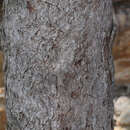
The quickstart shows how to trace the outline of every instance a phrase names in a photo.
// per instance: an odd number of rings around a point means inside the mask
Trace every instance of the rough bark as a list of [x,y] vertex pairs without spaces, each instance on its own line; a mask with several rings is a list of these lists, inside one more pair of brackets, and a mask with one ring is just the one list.
[[8,125],[7,126],[7,130],[112,130],[112,120],[113,110],[112,97],[113,75],[113,65],[111,52],[113,35],[112,6],[111,0],[35,0],[4,0],[4,5],[5,11],[3,23],[1,45],[4,51],[5,57],[5,61],[6,107]]

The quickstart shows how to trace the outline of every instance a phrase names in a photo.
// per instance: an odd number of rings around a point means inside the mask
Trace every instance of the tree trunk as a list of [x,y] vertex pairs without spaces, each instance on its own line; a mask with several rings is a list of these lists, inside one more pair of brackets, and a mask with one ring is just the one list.
[[1,46],[3,48],[5,56],[5,65],[6,103],[7,121],[8,123],[7,130],[112,130],[112,123],[113,109],[112,98],[113,76],[112,47],[113,31],[112,8],[112,4],[111,0],[35,0],[4,0],[5,13],[3,19],[2,37]]

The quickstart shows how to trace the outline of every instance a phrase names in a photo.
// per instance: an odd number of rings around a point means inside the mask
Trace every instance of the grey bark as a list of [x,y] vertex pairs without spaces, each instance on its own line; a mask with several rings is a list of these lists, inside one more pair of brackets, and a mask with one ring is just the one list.
[[1,48],[2,46],[5,56],[5,67],[6,101],[7,123],[8,121],[7,130],[112,130],[112,121],[113,109],[112,98],[113,76],[113,65],[111,52],[113,35],[112,4],[111,0],[29,0],[4,0],[5,13],[3,18]]

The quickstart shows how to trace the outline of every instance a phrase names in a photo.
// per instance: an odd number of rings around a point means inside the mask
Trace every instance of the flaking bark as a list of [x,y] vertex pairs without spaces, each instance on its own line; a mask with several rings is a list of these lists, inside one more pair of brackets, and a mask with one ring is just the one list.
[[113,35],[112,4],[111,0],[35,0],[4,0],[4,4],[5,12],[3,20],[2,37],[1,46],[3,49],[5,57],[6,101],[7,120],[8,120],[7,130],[112,130],[112,121],[113,109],[112,98],[113,76],[113,65],[111,52]]

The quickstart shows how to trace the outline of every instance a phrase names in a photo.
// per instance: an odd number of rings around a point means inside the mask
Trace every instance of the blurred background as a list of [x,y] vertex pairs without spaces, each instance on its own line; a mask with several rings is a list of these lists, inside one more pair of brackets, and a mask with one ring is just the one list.
[[[130,130],[130,0],[113,0],[113,3],[115,11],[115,16],[114,14],[115,20],[115,25],[117,26],[118,30],[118,32],[115,39],[113,47],[113,52],[115,71],[115,84],[113,92],[114,94],[114,101],[113,99],[114,105],[114,123],[115,127],[114,130]],[[3,74],[4,76],[3,69],[3,65],[4,57],[2,52],[0,50],[0,130],[5,130],[6,122],[5,109],[4,90],[4,83]],[[0,22],[2,18],[2,0],[0,2]]]
[[113,48],[113,52],[115,71],[115,78],[114,97],[114,120],[115,130],[130,130],[130,0],[115,0],[113,4],[114,4],[115,14],[116,24],[118,28],[118,32],[115,39]]

